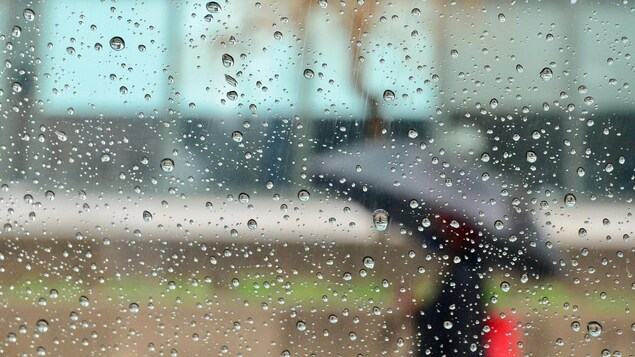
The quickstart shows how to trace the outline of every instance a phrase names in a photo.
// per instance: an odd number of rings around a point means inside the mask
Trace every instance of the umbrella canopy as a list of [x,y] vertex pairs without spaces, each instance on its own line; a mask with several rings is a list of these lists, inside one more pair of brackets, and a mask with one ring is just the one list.
[[438,238],[442,232],[467,230],[479,238],[473,249],[477,258],[490,263],[500,263],[504,261],[512,265],[544,273],[555,270],[555,254],[539,235],[526,206],[521,189],[515,180],[486,166],[487,158],[471,156],[463,158],[458,156],[450,157],[440,148],[413,141],[375,141],[368,143],[350,145],[315,157],[309,170],[315,182],[323,186],[327,190],[360,202],[372,211],[385,210],[393,221],[397,221],[420,232],[428,247],[441,248],[448,242]]

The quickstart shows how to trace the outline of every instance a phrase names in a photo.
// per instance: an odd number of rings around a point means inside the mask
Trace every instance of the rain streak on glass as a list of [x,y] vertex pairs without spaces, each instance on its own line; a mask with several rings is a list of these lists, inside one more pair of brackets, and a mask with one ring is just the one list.
[[175,164],[173,160],[169,158],[165,158],[161,161],[160,166],[163,171],[168,173],[173,171],[174,169]]
[[114,38],[113,36],[109,42],[111,48],[116,51],[120,51],[124,49],[125,47],[125,42],[122,37],[115,36]]
[[378,231],[385,231],[388,227],[390,218],[388,212],[383,209],[378,209],[373,212],[373,224],[374,228]]

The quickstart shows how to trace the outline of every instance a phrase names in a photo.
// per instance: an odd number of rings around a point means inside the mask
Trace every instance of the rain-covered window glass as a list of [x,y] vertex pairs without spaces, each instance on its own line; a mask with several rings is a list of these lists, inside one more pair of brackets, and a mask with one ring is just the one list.
[[635,306],[633,197],[635,186],[633,101],[635,8],[629,1],[382,1],[357,0],[231,1],[105,0],[3,1],[0,9],[0,355],[39,356],[444,356],[627,356],[635,352]]

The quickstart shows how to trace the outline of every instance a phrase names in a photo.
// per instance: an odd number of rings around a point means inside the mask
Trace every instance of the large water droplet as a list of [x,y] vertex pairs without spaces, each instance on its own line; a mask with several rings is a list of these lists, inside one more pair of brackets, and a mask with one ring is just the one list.
[[221,5],[216,2],[208,2],[206,5],[206,9],[211,13],[219,13],[223,10],[222,9]]
[[133,303],[129,304],[129,312],[134,313],[138,313],[140,309],[138,304],[136,303]]
[[564,200],[565,205],[570,208],[575,206],[576,202],[576,197],[574,194],[570,193],[569,193],[565,195]]
[[602,325],[596,321],[592,321],[587,324],[587,330],[590,336],[593,337],[598,337],[601,335],[602,331]]
[[303,202],[305,202],[309,200],[310,198],[310,193],[306,190],[303,189],[298,192],[298,199]]
[[527,162],[531,163],[535,163],[537,160],[537,154],[533,151],[527,151],[526,154],[526,158]]
[[44,320],[45,319],[41,319],[36,322],[36,327],[38,331],[38,332],[43,333],[47,332],[49,327],[48,321]]
[[175,165],[173,160],[169,158],[165,158],[161,161],[160,165],[161,169],[165,172],[171,172],[175,169],[174,168]]
[[116,36],[112,38],[111,39],[109,43],[111,48],[116,51],[120,51],[124,49],[125,47],[125,41],[120,37]]
[[373,212],[373,224],[376,230],[380,231],[384,231],[388,228],[389,224],[390,217],[387,211],[383,209],[378,209]]
[[28,8],[23,11],[23,16],[26,21],[31,21],[35,20],[35,14],[33,10]]
[[313,70],[309,69],[305,69],[303,73],[303,74],[306,79],[312,79],[314,77],[314,73]]
[[250,196],[246,193],[240,193],[238,199],[240,203],[245,204],[249,202],[250,200]]
[[540,75],[541,79],[545,81],[552,79],[553,75],[553,73],[551,69],[547,67],[546,67],[541,70]]
[[142,214],[143,220],[147,222],[148,222],[152,221],[153,217],[153,216],[150,211],[144,210]]
[[17,82],[13,82],[12,84],[12,88],[13,92],[18,93],[22,91],[22,87],[21,83]]
[[383,94],[383,99],[388,102],[395,100],[396,97],[394,92],[391,90],[385,90]]
[[508,282],[504,281],[502,283],[501,281],[500,287],[503,292],[509,292],[511,286]]
[[222,62],[225,67],[232,67],[234,64],[234,58],[230,55],[226,53],[222,55]]
[[300,320],[300,321],[297,322],[296,325],[297,330],[302,332],[306,330],[306,324],[305,322]]
[[363,258],[363,263],[365,267],[369,269],[373,269],[375,265],[375,260],[371,256],[367,256]]
[[54,200],[55,198],[55,193],[52,191],[49,190],[45,192],[45,198],[50,201]]
[[243,141],[243,136],[242,132],[238,131],[234,131],[233,133],[232,131],[232,137],[233,141],[239,143]]

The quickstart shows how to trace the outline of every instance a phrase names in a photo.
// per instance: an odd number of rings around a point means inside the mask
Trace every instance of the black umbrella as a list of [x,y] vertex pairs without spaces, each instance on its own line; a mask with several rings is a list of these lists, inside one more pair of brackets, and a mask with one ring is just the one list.
[[484,352],[482,337],[485,316],[482,295],[484,265],[488,264],[516,268],[537,273],[555,273],[555,253],[550,250],[542,238],[523,203],[521,188],[513,179],[486,166],[487,157],[468,156],[464,158],[457,155],[450,157],[441,148],[415,141],[373,141],[369,143],[352,145],[314,157],[309,171],[315,182],[339,196],[350,197],[376,213],[373,218],[376,228],[385,229],[387,221],[396,221],[417,232],[428,248],[441,249],[459,260],[440,283],[441,291],[434,302],[422,311],[418,322],[422,336],[420,348],[422,355],[480,355]]
[[504,261],[511,265],[541,273],[553,271],[555,255],[540,235],[524,203],[521,188],[514,179],[487,166],[482,157],[469,156],[465,158],[448,156],[432,145],[425,145],[418,141],[379,141],[363,144],[352,145],[314,157],[310,170],[315,182],[332,191],[360,202],[372,211],[385,210],[391,219],[421,232],[429,248],[438,248],[456,243],[438,238],[440,233],[453,231],[453,235],[471,236],[474,242],[457,242],[461,246],[471,246],[474,251],[471,255],[479,257],[481,261],[499,264]]

